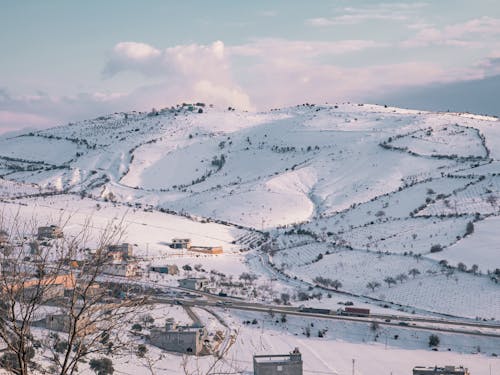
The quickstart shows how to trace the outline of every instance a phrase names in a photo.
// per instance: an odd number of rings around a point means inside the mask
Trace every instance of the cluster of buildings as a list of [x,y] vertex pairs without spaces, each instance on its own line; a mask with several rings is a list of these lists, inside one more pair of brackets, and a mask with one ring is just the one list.
[[133,248],[132,244],[126,243],[118,245],[110,245],[107,249],[107,255],[109,259],[109,262],[103,265],[103,273],[111,275],[126,277],[131,277],[140,276],[142,272],[137,262],[133,256]]

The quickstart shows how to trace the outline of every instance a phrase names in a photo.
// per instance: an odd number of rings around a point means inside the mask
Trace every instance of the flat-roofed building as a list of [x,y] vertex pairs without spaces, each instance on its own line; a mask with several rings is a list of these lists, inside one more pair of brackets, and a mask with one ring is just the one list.
[[181,326],[169,321],[164,328],[154,328],[150,330],[150,343],[165,350],[173,352],[195,355],[199,355],[203,353],[204,349],[204,342],[207,338],[207,333],[204,327],[192,326]]
[[122,259],[127,259],[132,257],[133,255],[133,245],[128,243],[121,243],[123,244],[115,245],[109,245],[108,248],[108,252],[111,254],[121,254]]
[[152,266],[150,267],[150,271],[164,274],[172,275],[176,275],[179,273],[179,269],[177,265],[155,265],[157,266]]
[[299,349],[296,348],[287,355],[254,355],[253,360],[254,375],[303,375],[303,363]]
[[63,233],[62,229],[58,226],[54,225],[49,225],[51,226],[46,226],[38,227],[38,238],[39,240],[48,239],[63,238]]
[[183,279],[179,280],[179,286],[188,289],[194,290],[198,290],[202,291],[208,289],[209,285],[209,279],[205,278],[185,278],[187,279]]
[[414,367],[413,371],[413,375],[471,375],[467,368],[465,368],[462,366],[447,365],[443,367],[433,366],[435,367],[428,367],[418,366]]
[[176,249],[190,249],[191,247],[191,239],[187,238],[173,238],[170,247]]

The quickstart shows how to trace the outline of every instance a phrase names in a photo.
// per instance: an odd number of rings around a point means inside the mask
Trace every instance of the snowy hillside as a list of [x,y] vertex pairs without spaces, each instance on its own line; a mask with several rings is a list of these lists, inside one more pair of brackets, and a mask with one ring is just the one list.
[[[255,312],[222,308],[221,301],[210,309],[202,299],[192,300],[195,312],[209,329],[225,337],[221,345],[231,347],[222,370],[240,374],[251,371],[253,353],[288,352],[298,345],[304,355],[305,373],[350,373],[352,353],[357,352],[361,373],[389,370],[406,375],[415,364],[462,363],[479,375],[498,360],[498,323],[500,319],[500,247],[498,239],[500,203],[500,122],[495,118],[465,114],[420,112],[372,105],[343,104],[318,106],[304,105],[258,113],[219,109],[198,102],[147,113],[119,113],[13,137],[0,137],[0,210],[7,230],[13,219],[36,220],[40,225],[64,223],[64,234],[74,235],[86,227],[95,235],[112,223],[125,226],[124,241],[130,242],[142,273],[130,282],[156,288],[178,297],[178,280],[187,277],[209,277],[216,293],[266,307]],[[340,321],[318,316],[275,316],[270,309],[284,307],[294,309],[302,305],[335,311],[343,305],[352,304],[370,309],[376,321]],[[208,368],[212,356],[181,363],[182,356],[166,353],[137,336],[133,339],[146,347],[159,370],[182,374],[181,366]],[[457,332],[428,325],[429,332],[404,321],[390,322],[403,316],[418,320],[446,319],[472,325],[473,331]],[[188,311],[166,301],[151,311],[159,325],[168,317],[189,323]],[[223,254],[204,254],[170,248],[170,241],[174,238],[190,238],[195,246],[222,246]],[[122,373],[144,373],[148,364],[137,356],[116,364]],[[428,337],[435,327],[443,341],[439,353],[429,352]],[[178,265],[177,276],[151,272],[151,266]]]
[[[462,308],[467,289],[481,290],[484,298],[498,296],[499,247],[493,233],[500,210],[500,124],[497,118],[461,114],[420,112],[372,105],[341,104],[335,105],[305,105],[259,113],[214,108],[199,102],[145,113],[120,113],[10,138],[0,138],[0,198],[22,198],[27,207],[39,207],[40,196],[62,195],[53,202],[59,209],[73,205],[86,212],[98,202],[109,201],[119,206],[154,210],[157,217],[145,221],[173,223],[171,214],[181,214],[195,219],[233,225],[230,236],[215,234],[229,248],[246,234],[245,228],[270,233],[270,239],[262,250],[271,253],[268,275],[302,279],[304,283],[316,284],[316,276],[339,280],[343,291],[432,311],[467,316],[500,317],[498,305],[483,311],[474,303]],[[178,235],[199,233],[184,223],[164,236],[165,240]],[[428,286],[441,284],[442,295],[425,297]],[[67,203],[64,194],[77,194],[88,199]],[[206,245],[211,232],[204,227],[199,242]],[[403,274],[407,275],[394,285],[383,280]],[[135,241],[149,244],[134,226]],[[381,284],[370,291],[366,285],[369,281]],[[420,273],[408,278],[407,272],[415,267]],[[161,246],[161,235],[154,235],[156,243]],[[214,227],[216,234],[227,229]],[[424,290],[423,295],[411,291]]]

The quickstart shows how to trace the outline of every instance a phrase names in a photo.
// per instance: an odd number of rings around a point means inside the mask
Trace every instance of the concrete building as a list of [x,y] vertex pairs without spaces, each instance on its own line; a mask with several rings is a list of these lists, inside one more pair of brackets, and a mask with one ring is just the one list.
[[207,338],[207,333],[204,327],[190,326],[179,326],[170,321],[169,320],[164,328],[154,328],[150,330],[150,343],[156,346],[168,351],[186,354],[197,355],[204,354],[205,350],[204,343]]
[[[67,332],[70,328],[71,321],[69,315],[63,314],[49,314],[45,316],[44,324],[45,328],[55,331],[63,332]],[[89,319],[81,318],[80,319],[77,325],[77,335],[80,336],[88,334],[94,332],[96,328],[95,324],[91,323]]]
[[209,279],[205,278],[185,278],[187,279],[183,279],[179,280],[179,286],[187,289],[204,291],[208,289],[209,285]]
[[191,247],[191,239],[187,238],[173,238],[170,247],[176,249],[190,249]]
[[126,277],[132,277],[137,276],[141,273],[137,263],[133,262],[128,262],[122,261],[120,262],[114,262],[104,265],[102,269],[103,273],[111,275]]
[[448,366],[440,367],[437,366],[433,367],[424,367],[420,366],[414,367],[413,371],[413,375],[471,375],[467,368],[465,368],[462,366],[457,367],[452,365],[446,365]]
[[154,272],[163,273],[161,274],[175,275],[179,274],[179,269],[177,265],[165,265],[163,266],[152,266],[150,267],[150,271]]
[[303,363],[299,349],[295,348],[289,355],[254,355],[253,360],[254,375],[303,375]]
[[33,299],[34,297],[41,298],[41,302],[46,302],[52,300],[63,298],[65,294],[65,289],[64,285],[60,284],[56,284],[47,286],[40,288],[37,286],[33,286],[27,287],[22,290],[22,297],[24,301]]
[[49,239],[62,238],[63,236],[63,232],[61,228],[55,225],[50,225],[52,226],[47,226],[39,227],[38,230],[38,239],[40,240],[45,239]]
[[119,245],[109,245],[108,248],[108,252],[111,254],[121,254],[121,258],[123,259],[127,259],[132,257],[133,255],[133,248],[132,244],[127,243],[123,243]]

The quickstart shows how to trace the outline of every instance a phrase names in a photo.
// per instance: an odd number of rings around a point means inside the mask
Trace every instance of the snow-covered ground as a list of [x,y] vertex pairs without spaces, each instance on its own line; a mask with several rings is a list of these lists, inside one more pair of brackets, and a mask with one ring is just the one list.
[[[333,309],[347,299],[378,312],[382,303],[404,305],[404,312],[423,315],[448,314],[457,316],[500,320],[500,285],[495,270],[500,268],[498,234],[500,207],[500,122],[493,117],[416,111],[372,105],[340,104],[320,106],[305,105],[258,113],[248,113],[202,106],[179,106],[152,113],[119,113],[10,138],[0,137],[0,209],[7,225],[16,214],[27,220],[36,219],[39,225],[65,223],[67,236],[78,232],[90,219],[90,230],[97,235],[107,224],[123,222],[125,233],[122,242],[131,242],[144,270],[151,265],[176,264],[182,269],[177,277],[146,272],[138,282],[165,287],[176,285],[179,278],[200,275],[214,279],[218,289],[249,300],[271,303],[283,293],[291,295],[294,306],[304,302],[294,300],[299,292],[316,293],[316,297],[307,304]],[[324,338],[302,336],[306,321],[291,317],[285,327],[268,318],[262,327],[262,315],[218,311],[233,330],[240,332],[231,350],[233,371],[250,372],[252,353],[287,352],[297,345],[303,351],[306,373],[351,374],[353,357],[359,374],[378,373],[409,374],[413,365],[464,364],[476,374],[487,374],[490,364],[498,371],[498,360],[487,356],[498,351],[499,341],[443,334],[440,352],[428,351],[426,334],[402,328],[381,331],[376,343],[367,325],[319,321],[312,331],[329,328]],[[195,246],[223,246],[224,253],[216,256],[174,250],[167,246],[174,237],[190,238]],[[182,358],[149,348],[159,371],[180,372]],[[318,276],[342,282],[339,291],[355,294],[348,296],[314,288]],[[154,311],[159,320],[169,316],[185,319],[181,308],[163,306]],[[145,364],[136,358],[116,366],[123,373],[138,373]],[[257,274],[253,285],[235,286],[243,273]],[[198,312],[214,329],[220,322],[208,312]],[[256,325],[241,324],[251,316],[260,322]],[[394,286],[384,279],[401,276]],[[369,282],[380,283],[373,291],[366,286]],[[465,263],[467,272],[454,268],[460,263]],[[199,359],[205,367],[212,358]],[[199,268],[184,271],[183,265]]]

